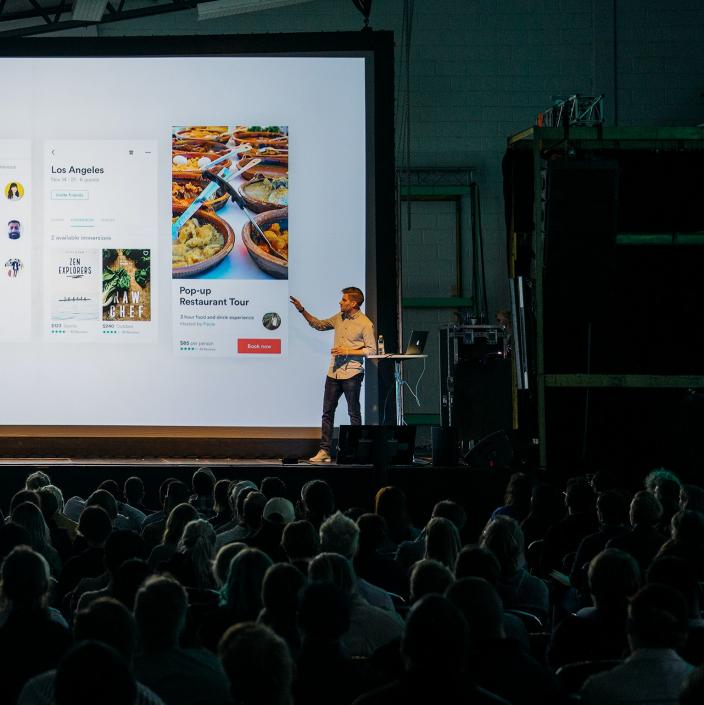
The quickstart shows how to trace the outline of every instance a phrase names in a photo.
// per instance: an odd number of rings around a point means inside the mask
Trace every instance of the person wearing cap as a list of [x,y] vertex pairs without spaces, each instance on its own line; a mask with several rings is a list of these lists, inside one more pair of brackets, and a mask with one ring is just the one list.
[[295,511],[292,503],[287,499],[280,497],[274,497],[267,501],[263,511],[261,526],[253,535],[243,541],[250,547],[259,549],[266,553],[274,562],[287,562],[288,558],[281,545],[282,534],[285,526],[295,520]]

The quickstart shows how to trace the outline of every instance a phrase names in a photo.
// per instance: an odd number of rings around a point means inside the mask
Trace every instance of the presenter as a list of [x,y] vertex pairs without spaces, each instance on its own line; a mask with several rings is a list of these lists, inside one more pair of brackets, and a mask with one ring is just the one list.
[[360,395],[362,382],[364,377],[364,357],[375,353],[376,349],[373,324],[360,310],[365,297],[358,287],[347,287],[342,290],[342,297],[339,303],[340,312],[327,319],[317,319],[306,310],[299,300],[291,296],[291,302],[313,328],[320,331],[334,330],[334,342],[331,351],[331,359],[326,378],[323,405],[320,451],[309,460],[315,463],[329,463],[335,412],[340,397],[344,394],[348,407],[351,425],[361,425]]

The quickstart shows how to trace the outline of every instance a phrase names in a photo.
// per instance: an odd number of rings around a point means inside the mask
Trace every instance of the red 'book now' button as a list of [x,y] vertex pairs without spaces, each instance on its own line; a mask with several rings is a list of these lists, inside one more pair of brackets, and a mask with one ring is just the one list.
[[281,339],[238,339],[238,353],[243,354],[281,354]]

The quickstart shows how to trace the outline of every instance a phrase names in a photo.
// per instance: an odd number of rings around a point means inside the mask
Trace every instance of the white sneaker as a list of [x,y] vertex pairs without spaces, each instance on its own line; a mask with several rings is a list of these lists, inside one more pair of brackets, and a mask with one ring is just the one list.
[[317,454],[310,458],[308,462],[317,463],[331,463],[331,456],[326,450],[320,449]]

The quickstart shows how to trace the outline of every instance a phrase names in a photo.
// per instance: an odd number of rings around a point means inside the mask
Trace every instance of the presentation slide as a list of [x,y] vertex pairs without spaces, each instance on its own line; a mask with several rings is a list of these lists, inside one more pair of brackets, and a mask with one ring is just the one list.
[[365,287],[367,149],[364,59],[351,57],[5,58],[0,84],[14,107],[0,114],[0,237],[0,354],[6,371],[0,425],[27,426],[61,425],[243,427],[319,427],[324,381],[334,333],[313,330],[288,302],[292,294],[315,316],[325,319],[339,310],[340,289],[347,286]]

